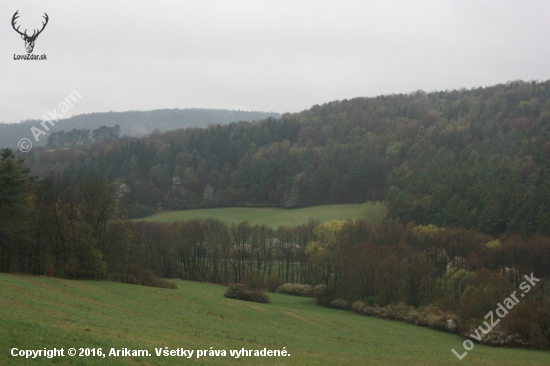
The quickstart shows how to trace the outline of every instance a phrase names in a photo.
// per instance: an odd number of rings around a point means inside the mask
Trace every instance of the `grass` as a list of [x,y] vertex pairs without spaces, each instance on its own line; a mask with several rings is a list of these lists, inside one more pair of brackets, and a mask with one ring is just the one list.
[[198,218],[216,218],[228,224],[237,224],[243,221],[248,221],[251,225],[260,224],[264,224],[272,228],[276,228],[283,225],[290,226],[296,226],[303,223],[307,223],[310,218],[324,222],[332,220],[355,220],[360,216],[362,204],[337,204],[333,205],[326,205],[294,209],[270,208],[252,208],[240,207],[220,208],[167,211],[155,214],[149,217],[142,219],[136,219],[133,221],[154,221],[163,222],[186,221]]
[[[223,298],[224,286],[175,280],[180,290],[172,290],[121,284],[112,282],[74,281],[45,277],[32,277],[0,274],[0,364],[48,364],[155,365],[199,363],[218,365],[448,365],[548,365],[550,354],[546,352],[488,347],[476,345],[461,362],[451,352],[451,347],[463,353],[462,339],[458,336],[401,323],[358,315],[350,312],[324,308],[317,305],[313,299],[270,293],[271,304],[250,303]],[[15,347],[21,349],[65,348],[101,347],[105,353],[112,348],[148,349],[152,357],[64,357],[51,359],[39,358],[31,361],[12,357],[9,351]],[[154,347],[227,350],[227,357],[206,357],[189,359],[177,357],[156,357]],[[228,349],[287,349],[290,357],[230,357]]]

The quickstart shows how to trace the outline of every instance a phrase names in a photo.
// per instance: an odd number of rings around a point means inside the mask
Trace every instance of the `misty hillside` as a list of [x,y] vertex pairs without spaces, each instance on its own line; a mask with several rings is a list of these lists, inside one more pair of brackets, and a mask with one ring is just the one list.
[[261,206],[300,207],[336,203],[355,203],[370,200],[388,201],[391,215],[400,221],[470,228],[493,234],[505,232],[536,232],[550,235],[550,82],[524,82],[520,81],[483,88],[425,93],[421,92],[337,101],[314,106],[309,110],[255,123],[242,122],[207,128],[181,129],[138,139],[117,139],[105,143],[52,152],[36,150],[23,156],[34,175],[43,176],[51,169],[60,170],[82,166],[96,171],[108,180],[126,184],[130,188],[134,203],[154,208],[160,202],[169,209],[221,206]]
[[[216,109],[205,109],[194,108],[190,109],[168,109],[148,111],[135,111],[82,114],[61,120],[51,127],[49,133],[63,130],[68,132],[73,129],[87,129],[92,130],[104,126],[112,127],[118,124],[121,130],[121,135],[126,135],[136,137],[144,136],[156,129],[162,132],[187,127],[206,127],[211,124],[226,124],[231,122],[261,120],[270,117],[278,118],[280,114],[273,112],[264,112]],[[0,148],[17,148],[18,141],[23,138],[31,139],[33,146],[46,146],[47,136],[38,136],[40,141],[36,142],[30,130],[33,126],[44,130],[40,125],[41,120],[28,120],[15,124],[6,124],[0,123]]]

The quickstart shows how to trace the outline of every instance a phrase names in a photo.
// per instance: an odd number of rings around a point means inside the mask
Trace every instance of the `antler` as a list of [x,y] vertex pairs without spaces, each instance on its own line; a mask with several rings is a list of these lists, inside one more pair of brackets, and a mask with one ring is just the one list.
[[36,30],[33,31],[33,35],[29,38],[36,38],[44,29],[48,22],[49,18],[46,12],[44,17],[43,15],[44,19],[45,17],[45,22],[46,23],[42,22],[43,26],[41,30],[36,33]]
[[18,11],[16,11],[12,18],[12,26],[15,31],[21,35],[27,36],[25,30],[25,33],[21,33],[19,30],[19,25],[16,29],[15,24],[16,20],[19,16],[18,15]]
[[16,29],[16,20],[19,16],[17,10],[16,12],[12,18],[12,26],[16,32],[25,37],[31,39],[35,39],[44,29],[48,22],[49,18],[46,12],[44,17],[43,15],[43,18],[45,18],[45,22],[42,22],[43,26],[42,29],[37,32],[37,30],[34,30],[32,36],[28,36],[26,32],[27,30],[23,33],[19,31],[19,25]]

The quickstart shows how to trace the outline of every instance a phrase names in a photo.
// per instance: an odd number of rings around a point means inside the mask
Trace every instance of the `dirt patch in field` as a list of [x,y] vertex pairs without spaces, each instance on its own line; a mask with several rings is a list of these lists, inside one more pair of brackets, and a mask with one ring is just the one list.
[[280,311],[285,314],[293,317],[309,324],[316,325],[316,324],[305,318],[296,314],[290,312],[284,311]]

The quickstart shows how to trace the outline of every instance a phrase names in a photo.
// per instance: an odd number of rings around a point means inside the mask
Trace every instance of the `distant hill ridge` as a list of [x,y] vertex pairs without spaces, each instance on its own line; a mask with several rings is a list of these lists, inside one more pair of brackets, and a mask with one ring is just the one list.
[[[118,124],[121,130],[121,134],[136,137],[144,136],[157,129],[161,132],[188,127],[206,127],[211,124],[227,124],[232,122],[260,120],[270,117],[279,118],[281,114],[274,112],[267,112],[215,109],[188,108],[190,109],[163,109],[147,111],[106,112],[75,115],[69,118],[58,121],[55,126],[50,128],[50,132],[58,132],[62,130],[69,131],[73,129],[96,129],[103,125],[112,127]],[[17,148],[18,141],[23,138],[30,138],[34,146],[45,146],[48,138],[42,135],[36,143],[29,128],[33,126],[43,129],[40,125],[41,120],[26,120],[16,124],[6,124],[0,123],[0,148]]]

